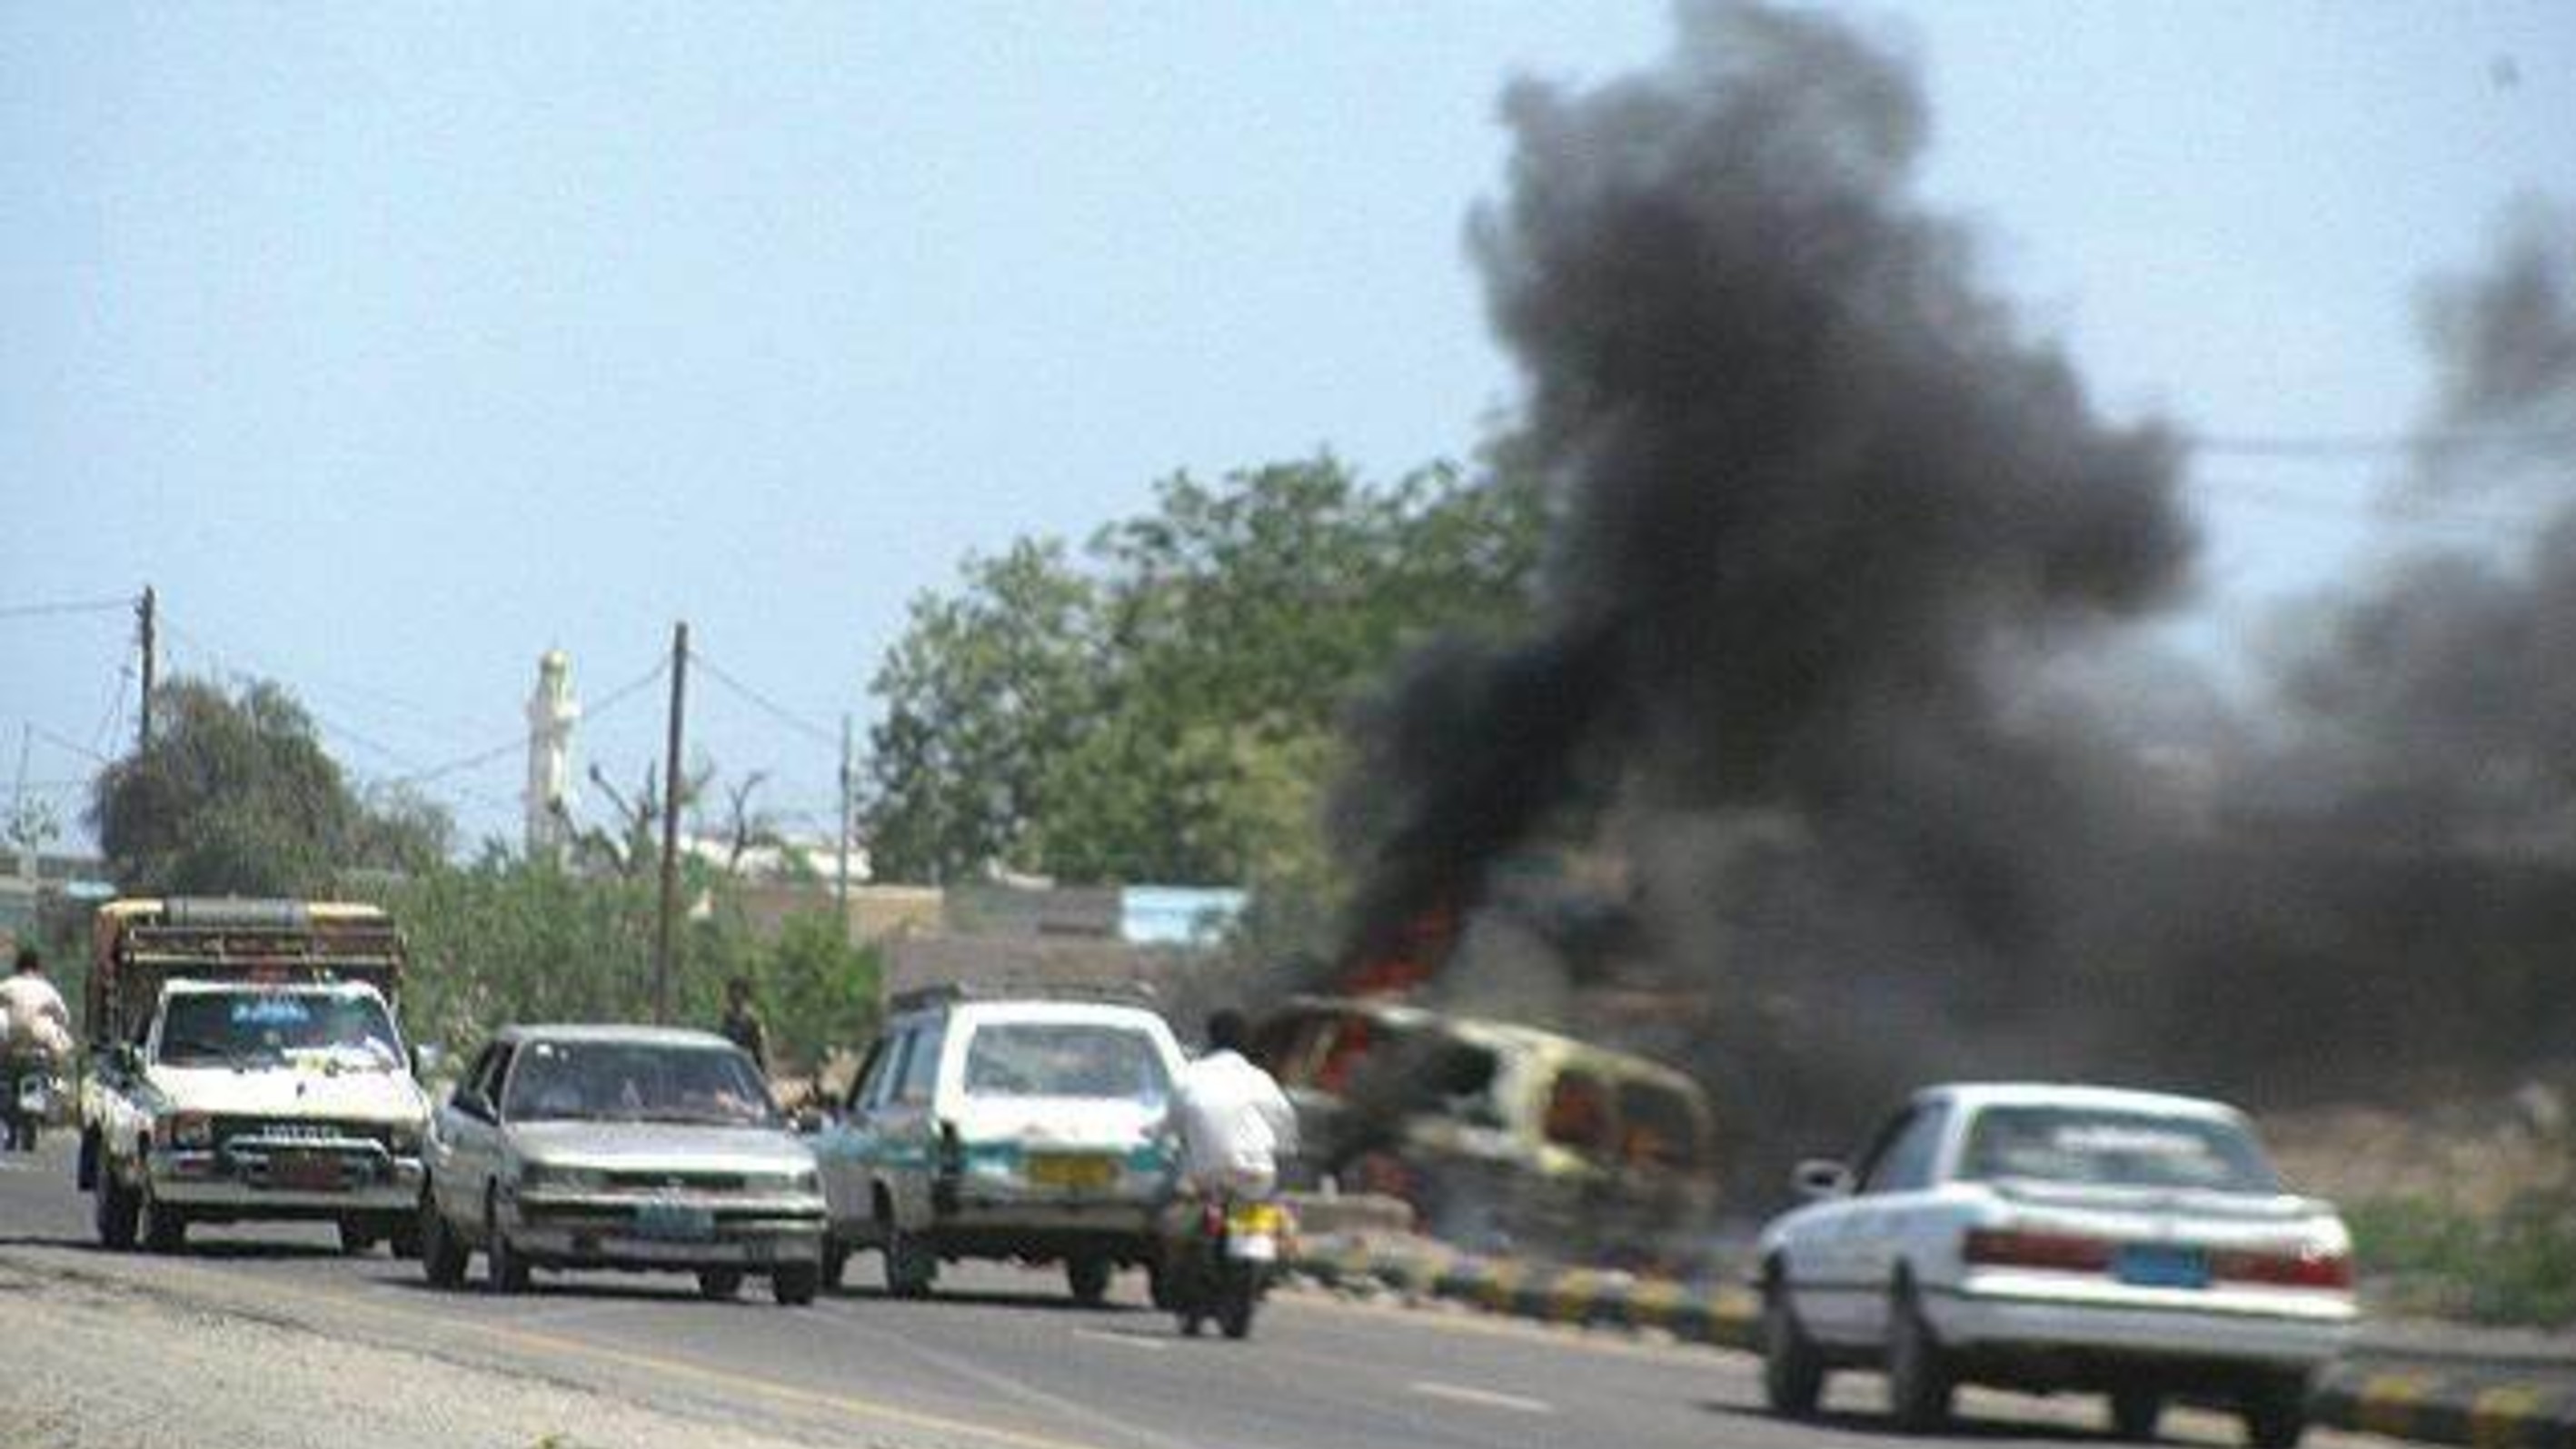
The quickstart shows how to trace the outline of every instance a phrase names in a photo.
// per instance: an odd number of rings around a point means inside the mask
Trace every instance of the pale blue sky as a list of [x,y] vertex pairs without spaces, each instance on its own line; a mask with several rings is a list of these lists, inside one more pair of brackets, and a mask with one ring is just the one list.
[[[1460,245],[1462,216],[1500,174],[1495,92],[1511,73],[1599,79],[1661,52],[1662,5],[6,6],[0,29],[0,605],[160,587],[177,665],[272,672],[300,690],[362,774],[396,774],[512,737],[540,650],[566,646],[591,697],[646,668],[684,614],[717,664],[818,722],[867,707],[860,686],[914,593],[1023,530],[1078,533],[1143,504],[1153,478],[1333,448],[1379,476],[1468,449],[1515,391]],[[2410,307],[2422,276],[2473,262],[2504,199],[2534,187],[2576,197],[2576,5],[2079,5],[2030,1],[1856,11],[1927,64],[1937,126],[1927,189],[1979,223],[1994,276],[2075,349],[2106,404],[2216,433],[2384,433],[2408,426],[2423,378]],[[2229,638],[2264,601],[2332,576],[2360,547],[2369,465],[2212,461],[2204,638]],[[89,744],[108,718],[124,618],[0,619],[0,725],[14,754],[22,722]],[[829,812],[830,752],[713,686],[699,689],[693,734],[726,767],[773,770],[772,806]],[[516,758],[438,782],[474,831],[512,827]],[[657,750],[655,703],[637,698],[584,739],[622,780]],[[29,773],[57,781],[89,767],[40,737]]]

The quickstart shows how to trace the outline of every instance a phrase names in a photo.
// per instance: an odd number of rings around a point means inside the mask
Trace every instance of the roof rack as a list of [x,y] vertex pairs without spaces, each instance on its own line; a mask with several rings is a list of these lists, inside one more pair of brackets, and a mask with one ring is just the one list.
[[1159,997],[1151,983],[1139,981],[1072,982],[1035,978],[945,982],[911,988],[892,994],[887,1005],[890,1015],[973,1001],[1024,1000],[1079,1002],[1156,1007]]

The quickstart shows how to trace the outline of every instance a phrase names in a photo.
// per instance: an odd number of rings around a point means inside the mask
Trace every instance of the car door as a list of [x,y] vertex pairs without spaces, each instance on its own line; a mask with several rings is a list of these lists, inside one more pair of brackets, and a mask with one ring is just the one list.
[[890,1188],[897,1224],[913,1231],[927,1226],[933,1214],[932,1191],[938,1128],[934,1102],[950,1023],[948,1016],[935,1014],[921,1018],[907,1034],[905,1048],[890,1075],[881,1105],[872,1113],[881,1175]]
[[469,1232],[480,1231],[485,1193],[496,1167],[500,1144],[497,1105],[514,1048],[507,1041],[489,1044],[437,1114],[430,1174],[440,1211],[453,1223],[465,1226]]
[[1883,1179],[1888,1155],[1920,1110],[1911,1103],[1882,1121],[1853,1160],[1853,1189],[1842,1196],[1818,1201],[1799,1211],[1788,1223],[1782,1247],[1792,1299],[1799,1321],[1819,1340],[1844,1344],[1858,1341],[1863,1331],[1862,1315],[1856,1300],[1865,1287],[1855,1235],[1861,1222],[1860,1183]]
[[872,1043],[833,1121],[816,1139],[814,1145],[834,1229],[846,1235],[863,1228],[872,1214],[872,1162],[866,1147],[869,1139],[868,1114],[885,1079],[889,1062],[894,1058],[899,1036],[889,1032]]
[[1852,1290],[1844,1295],[1856,1341],[1873,1345],[1885,1342],[1891,1291],[1916,1234],[1916,1220],[1930,1209],[1935,1169],[1950,1116],[1945,1104],[1925,1101],[1911,1109],[1902,1128],[1864,1174],[1848,1210],[1843,1262]]

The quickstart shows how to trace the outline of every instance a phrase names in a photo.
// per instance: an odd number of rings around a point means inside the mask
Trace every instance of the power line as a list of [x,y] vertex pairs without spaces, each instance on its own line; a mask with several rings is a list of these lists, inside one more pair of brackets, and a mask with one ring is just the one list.
[[[455,758],[393,778],[389,783],[400,785],[419,785],[487,765],[521,750],[526,746],[526,734],[520,733],[498,743]],[[596,704],[585,708],[585,720],[596,720],[642,692],[661,678],[668,665],[667,659],[658,661],[642,674],[613,690]]]
[[103,754],[31,720],[22,721],[36,738],[102,766],[107,766],[114,763],[110,758]]
[[727,672],[700,651],[692,650],[690,657],[714,679],[782,724],[832,749],[839,749],[838,733],[815,724]]
[[107,599],[40,601],[0,605],[0,618],[21,618],[130,611],[135,601],[130,595]]
[[2576,428],[2440,431],[2400,434],[2184,434],[2184,442],[2196,452],[2219,456],[2316,461],[2375,459],[2423,452],[2498,446],[2576,446]]

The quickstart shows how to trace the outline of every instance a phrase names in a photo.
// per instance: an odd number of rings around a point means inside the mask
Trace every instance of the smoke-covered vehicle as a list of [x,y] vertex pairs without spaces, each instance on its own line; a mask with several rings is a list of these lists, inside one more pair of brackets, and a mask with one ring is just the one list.
[[2349,1233],[2331,1206],[2285,1189],[2244,1117],[2219,1103],[2154,1094],[2047,1085],[1954,1085],[1926,1089],[1881,1127],[1855,1169],[1820,1161],[1800,1167],[1799,1187],[1818,1200],[1773,1222],[1760,1240],[1767,1397],[1781,1413],[1811,1413],[1832,1368],[1883,1367],[1899,1426],[1924,1431],[1946,1422],[1954,1388],[1965,1382],[2107,1393],[2122,1437],[2150,1438],[2168,1398],[2216,1400],[2240,1412],[2257,1449],[2284,1449],[2302,1436],[2309,1375],[2341,1350],[2355,1319]]
[[1560,1255],[1631,1266],[1689,1264],[1697,1257],[1717,1190],[1712,1105],[1696,1081],[1664,1065],[1527,1025],[1447,1015],[1390,1001],[1305,997],[1263,1019],[1254,1052],[1298,1107],[1305,1152],[1300,1181],[1330,1175],[1344,1189],[1390,1194],[1412,1204],[1426,1229],[1463,1246],[1484,1249],[1534,1245]]
[[750,1056],[726,1040],[706,1032],[628,1026],[535,1026],[506,1028],[479,1055],[436,1118],[429,1149],[430,1189],[421,1207],[421,1254],[429,1282],[450,1288],[464,1281],[472,1251],[483,1251],[495,1290],[521,1292],[538,1268],[693,1272],[706,1297],[732,1298],[747,1276],[766,1276],[780,1305],[810,1304],[818,1290],[826,1213],[813,1154],[786,1126]]

